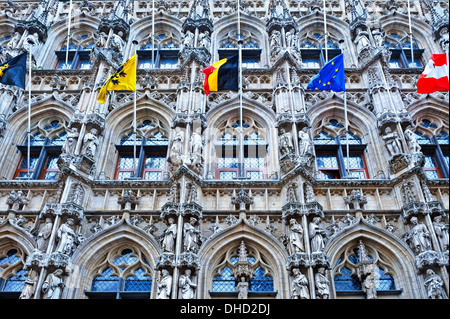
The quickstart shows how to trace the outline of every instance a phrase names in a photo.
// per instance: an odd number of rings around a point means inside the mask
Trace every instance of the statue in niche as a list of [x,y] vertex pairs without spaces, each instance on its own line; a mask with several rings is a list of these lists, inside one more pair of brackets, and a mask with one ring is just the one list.
[[209,49],[211,42],[211,40],[210,35],[208,31],[204,31],[206,32],[200,34],[199,38],[200,46],[205,48],[208,49]]
[[179,288],[179,299],[194,299],[195,297],[195,291],[197,287],[197,286],[193,281],[191,278],[191,271],[190,269],[186,269],[184,273],[180,275],[178,284]]
[[298,198],[296,190],[297,183],[293,183],[288,187],[287,191],[287,195],[286,199],[287,203],[294,203],[298,202]]
[[170,217],[168,219],[168,226],[166,230],[164,231],[164,235],[163,239],[162,246],[164,252],[174,253],[175,249],[175,241],[177,234],[177,224],[175,224],[174,218]]
[[161,278],[157,280],[157,299],[170,299],[172,286],[172,282],[173,278],[172,277],[167,269],[162,269],[161,272]]
[[313,188],[312,188],[311,184],[307,183],[304,184],[305,190],[305,199],[307,203],[316,201],[315,200],[315,197]]
[[363,288],[366,293],[367,300],[368,299],[377,299],[377,293],[376,289],[377,285],[376,275],[374,271],[372,271],[365,279],[363,283]]
[[113,33],[111,36],[110,43],[110,48],[115,49],[117,52],[122,53],[125,45],[125,41],[123,39],[123,32],[119,30],[118,34]]
[[48,217],[47,216],[45,225],[42,227],[38,233],[36,241],[38,250],[45,253],[47,249],[53,227],[53,223],[52,218]]
[[429,232],[427,228],[423,223],[419,223],[417,217],[411,217],[411,222],[413,226],[407,238],[411,245],[413,250],[418,254],[432,249],[431,241],[431,237]]
[[357,52],[359,53],[365,48],[366,48],[370,46],[370,42],[368,38],[368,33],[364,31],[360,28],[357,28],[357,35],[355,39],[355,42],[357,46]]
[[197,201],[197,186],[194,184],[196,183],[189,183],[187,186],[187,190],[186,203],[196,203]]
[[304,245],[303,240],[304,234],[302,226],[296,221],[297,220],[293,218],[291,219],[290,220],[290,230],[288,248],[289,252],[291,255],[295,253],[304,252]]
[[248,299],[249,284],[245,279],[245,277],[240,277],[241,280],[236,287],[236,290],[238,294],[238,299]]
[[321,221],[321,217],[314,217],[312,221],[309,225],[309,234],[311,241],[311,252],[313,253],[317,252],[321,252],[323,251],[325,246],[325,242],[324,238],[327,236],[325,231],[320,225]]
[[182,39],[183,48],[193,47],[194,38],[194,34],[190,31],[188,30],[185,34]]
[[107,38],[109,37],[103,32],[99,32],[101,33],[96,33],[95,38],[95,47],[100,48],[105,48],[106,46]]
[[25,282],[25,284],[19,297],[19,299],[32,299],[34,295],[35,292],[38,279],[38,276],[35,270],[31,270]]
[[203,146],[202,131],[201,127],[198,127],[192,134],[190,139],[191,149],[191,165],[193,166],[197,166],[201,164],[202,164],[202,158]]
[[307,154],[313,154],[312,149],[313,145],[309,136],[307,127],[304,127],[303,129],[299,131],[298,135],[299,139],[299,152],[300,156],[303,156]]
[[96,151],[99,144],[98,136],[98,132],[96,128],[92,128],[89,133],[85,134],[85,135],[83,139],[83,145],[81,151],[81,153],[88,157],[93,158],[95,157]]
[[184,249],[185,253],[190,251],[195,253],[197,251],[199,242],[199,238],[200,230],[195,226],[197,222],[197,218],[191,217],[189,221],[189,223],[185,223],[184,226],[183,232],[184,238]]
[[176,155],[181,156],[183,153],[183,146],[185,134],[183,130],[179,127],[176,127],[175,130],[174,138],[172,143],[171,152],[171,156],[174,155]]
[[424,284],[427,290],[427,295],[428,299],[447,299],[447,297],[444,286],[444,282],[440,276],[435,273],[432,269],[428,269],[426,273],[428,275],[426,276]]
[[449,250],[449,225],[442,221],[442,217],[443,216],[439,215],[433,218],[433,227],[434,229],[440,246],[443,251]]
[[13,36],[10,40],[6,46],[6,47],[8,50],[12,50],[16,49],[22,36],[21,35],[19,32],[15,32]]
[[319,299],[329,299],[330,291],[330,282],[326,276],[325,269],[324,267],[320,267],[317,272],[315,276],[316,292],[316,297]]
[[408,127],[404,132],[405,138],[409,149],[411,153],[420,153],[421,151],[421,147],[417,140],[416,134],[411,130],[411,127]]
[[281,33],[278,31],[276,30],[271,34],[270,39],[270,45],[272,49],[276,48],[281,46]]
[[280,129],[279,146],[281,156],[294,152],[294,148],[292,140],[292,135],[283,128]]
[[382,33],[382,29],[378,29],[372,32],[372,33],[375,43],[376,46],[379,47],[383,47],[385,43],[385,35],[383,31]]
[[290,31],[286,32],[286,47],[289,48],[295,47],[294,39],[294,35],[293,31]]
[[43,293],[46,294],[46,299],[60,299],[64,288],[65,286],[63,279],[62,280],[63,270],[61,269],[56,269],[54,272],[48,275],[43,284],[42,289]]
[[80,184],[76,183],[77,184],[72,185],[71,189],[71,193],[69,194],[68,201],[69,201],[77,205],[81,206],[84,198],[84,193],[85,193],[84,189]]
[[62,147],[62,152],[65,154],[75,154],[78,139],[79,135],[77,127],[73,127],[67,134],[66,139]]
[[310,299],[309,291],[308,286],[308,281],[305,275],[301,273],[301,272],[298,268],[294,268],[292,272],[293,272],[293,280],[291,288],[291,299]]
[[396,132],[392,132],[392,131],[391,127],[387,126],[385,130],[385,134],[382,138],[389,153],[390,157],[401,153],[402,149],[400,140],[399,136]]
[[57,244],[56,252],[64,254],[71,255],[72,252],[74,248],[74,246],[77,240],[77,236],[73,228],[74,222],[73,218],[68,218],[66,222],[60,226],[57,232],[58,246]]

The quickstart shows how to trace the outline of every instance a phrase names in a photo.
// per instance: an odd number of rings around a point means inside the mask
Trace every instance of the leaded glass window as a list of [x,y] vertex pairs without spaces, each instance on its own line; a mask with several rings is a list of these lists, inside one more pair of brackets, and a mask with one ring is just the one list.
[[237,282],[233,275],[232,271],[229,267],[225,267],[220,273],[222,275],[214,277],[212,287],[212,291],[215,292],[227,292],[231,293],[236,292],[236,288]]
[[98,291],[107,292],[114,292],[118,291],[119,287],[119,279],[117,276],[113,276],[113,269],[109,268],[108,268],[103,271],[101,276],[95,277],[92,283],[91,291],[98,292]]

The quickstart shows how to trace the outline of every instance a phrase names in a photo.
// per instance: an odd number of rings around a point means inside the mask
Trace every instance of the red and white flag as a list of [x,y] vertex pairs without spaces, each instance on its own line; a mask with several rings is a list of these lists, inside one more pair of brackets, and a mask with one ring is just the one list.
[[421,76],[419,78],[417,85],[417,93],[422,94],[428,94],[439,91],[449,91],[448,65],[447,58],[446,54],[432,54],[429,62]]

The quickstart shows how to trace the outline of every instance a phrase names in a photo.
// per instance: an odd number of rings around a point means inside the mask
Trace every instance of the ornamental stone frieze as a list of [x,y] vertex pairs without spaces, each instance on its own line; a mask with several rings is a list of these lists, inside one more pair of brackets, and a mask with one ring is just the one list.
[[55,203],[46,203],[40,213],[39,219],[43,219],[47,217],[51,217],[60,216],[64,218],[69,218],[73,219],[74,223],[77,224],[81,223],[84,217],[84,209],[83,207],[73,203],[61,203],[63,204]]
[[282,207],[282,218],[286,220],[290,217],[295,216],[304,216],[315,215],[320,217],[324,217],[323,208],[317,201],[313,201],[315,202],[301,203],[288,203]]

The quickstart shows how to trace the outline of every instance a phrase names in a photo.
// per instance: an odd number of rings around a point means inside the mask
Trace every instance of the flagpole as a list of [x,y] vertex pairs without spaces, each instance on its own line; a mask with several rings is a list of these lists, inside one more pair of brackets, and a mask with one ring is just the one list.
[[27,130],[28,130],[27,137],[28,142],[27,143],[27,178],[31,180],[30,171],[30,156],[31,146],[30,148],[31,140],[31,79],[32,57],[32,45],[33,44],[29,43],[29,76],[28,99],[28,103]]
[[238,22],[238,36],[239,58],[239,81],[240,109],[240,149],[239,153],[240,171],[240,177],[244,177],[244,156],[243,133],[243,87],[242,64],[242,41],[241,36],[240,13],[240,0],[238,0],[237,6]]
[[347,158],[346,168],[347,172],[347,177],[350,177],[350,163],[349,136],[349,126],[348,117],[347,98],[347,92],[345,89],[344,94],[344,102],[345,118],[345,122],[346,138],[347,146],[346,144]]
[[[136,113],[137,105],[136,107],[137,93],[137,87],[134,93],[134,97],[133,116],[133,121],[134,141],[134,155],[133,162],[134,174],[134,178],[137,178],[137,165],[136,158],[137,152],[136,148],[137,140],[137,117]],[[138,42],[135,40],[132,42],[134,46],[134,55],[136,55],[136,49]]]
[[327,45],[328,39],[327,25],[326,12],[326,4],[325,0],[323,0],[323,6],[324,24],[324,29],[325,35],[324,33],[325,45],[325,56],[326,60],[325,63],[329,62],[328,61],[328,43]]
[[152,0],[152,67],[154,70],[155,66],[155,56],[154,52],[155,46],[155,20],[155,0]]
[[410,0],[408,0],[408,10],[409,28],[410,37],[411,53],[411,64],[408,66],[414,65],[414,58],[413,41],[412,26],[411,15],[411,11]]
[[69,18],[68,25],[67,43],[66,46],[66,58],[65,67],[67,67],[68,63],[69,45],[70,39],[71,21],[72,5],[73,7],[72,0],[70,0],[69,11],[68,20]]

